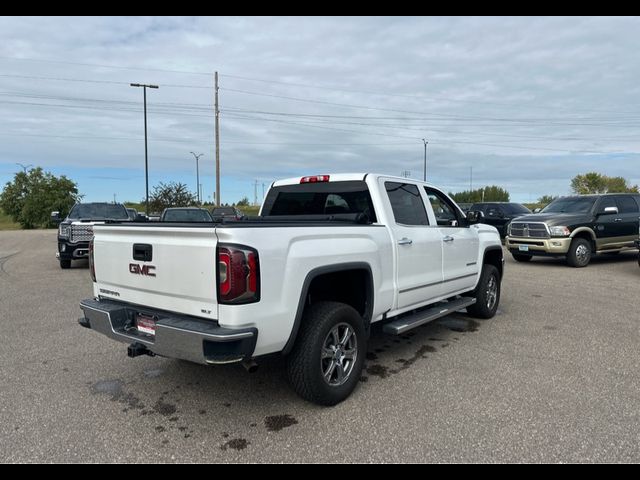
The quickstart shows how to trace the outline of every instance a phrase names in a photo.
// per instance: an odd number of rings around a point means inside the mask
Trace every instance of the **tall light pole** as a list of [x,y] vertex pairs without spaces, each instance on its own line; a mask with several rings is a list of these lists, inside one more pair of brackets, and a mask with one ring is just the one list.
[[199,158],[204,155],[203,153],[197,154],[192,151],[189,153],[193,154],[196,160],[197,181],[197,185],[196,183],[197,188],[198,204],[201,204],[200,188],[199,175]]
[[143,87],[144,109],[144,121],[145,143],[145,173],[146,195],[146,214],[149,215],[149,196],[148,173],[148,159],[147,136],[147,119],[146,96],[146,89],[149,88],[157,89],[160,88],[156,85],[141,84],[135,83],[131,83],[130,86],[135,87]]
[[423,177],[423,181],[427,182],[426,181],[426,177],[427,159],[426,154],[428,141],[427,141],[423,138],[422,140],[424,144],[424,162]]

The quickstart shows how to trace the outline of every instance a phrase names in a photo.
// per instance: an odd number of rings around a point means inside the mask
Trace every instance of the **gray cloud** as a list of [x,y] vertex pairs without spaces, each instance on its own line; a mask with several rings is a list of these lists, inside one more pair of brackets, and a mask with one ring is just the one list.
[[[18,161],[64,170],[111,168],[139,169],[142,151],[142,91],[128,86],[130,82],[157,83],[161,89],[148,92],[150,152],[155,174],[167,178],[192,173],[190,150],[203,152],[202,175],[213,176],[213,89],[211,71],[220,71],[223,188],[240,192],[238,184],[308,173],[339,171],[376,171],[398,175],[404,169],[421,178],[423,155],[422,138],[428,138],[428,178],[450,190],[467,189],[472,166],[475,186],[493,183],[507,185],[516,200],[527,201],[547,193],[568,193],[570,178],[591,169],[638,182],[640,74],[640,63],[635,59],[640,21],[635,18],[432,18],[414,17],[136,18],[4,18],[0,19],[0,164],[4,173]],[[126,182],[122,196],[137,198],[140,192]],[[119,177],[101,173],[104,181]]]

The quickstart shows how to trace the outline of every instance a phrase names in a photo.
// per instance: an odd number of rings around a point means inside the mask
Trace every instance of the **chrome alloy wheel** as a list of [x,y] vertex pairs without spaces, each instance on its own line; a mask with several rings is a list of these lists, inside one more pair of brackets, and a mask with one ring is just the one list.
[[357,360],[358,350],[357,338],[353,329],[348,323],[340,323],[333,328],[328,334],[324,340],[321,352],[321,369],[324,380],[329,385],[334,387],[342,385],[350,378]]
[[586,245],[582,244],[580,244],[576,249],[575,253],[576,257],[580,264],[584,264],[589,261],[590,257],[590,252]]
[[486,303],[487,309],[492,310],[497,302],[498,294],[498,281],[495,275],[491,275],[487,283],[486,291],[485,299],[486,297]]

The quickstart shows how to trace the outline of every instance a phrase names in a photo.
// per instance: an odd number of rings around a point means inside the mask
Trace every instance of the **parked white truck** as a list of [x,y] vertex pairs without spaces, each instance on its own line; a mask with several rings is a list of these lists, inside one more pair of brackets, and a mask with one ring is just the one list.
[[498,230],[478,222],[479,212],[464,213],[445,193],[424,182],[372,174],[339,174],[287,179],[272,184],[258,218],[200,224],[130,223],[96,225],[90,251],[90,270],[94,285],[94,298],[80,302],[84,315],[78,323],[129,345],[128,356],[159,355],[205,364],[242,363],[250,369],[261,356],[277,353],[286,356],[289,380],[297,393],[309,401],[330,406],[347,398],[358,383],[364,363],[371,323],[383,321],[386,334],[398,335],[437,318],[465,308],[470,315],[490,319],[498,308],[504,259]]

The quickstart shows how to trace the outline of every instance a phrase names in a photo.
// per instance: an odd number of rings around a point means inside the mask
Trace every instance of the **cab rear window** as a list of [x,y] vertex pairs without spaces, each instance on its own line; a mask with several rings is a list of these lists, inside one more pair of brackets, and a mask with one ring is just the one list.
[[376,217],[368,187],[364,181],[345,181],[340,182],[305,183],[296,185],[288,185],[272,188],[265,200],[262,212],[262,216],[301,215],[312,215],[363,214],[367,215],[371,222],[377,222]]

